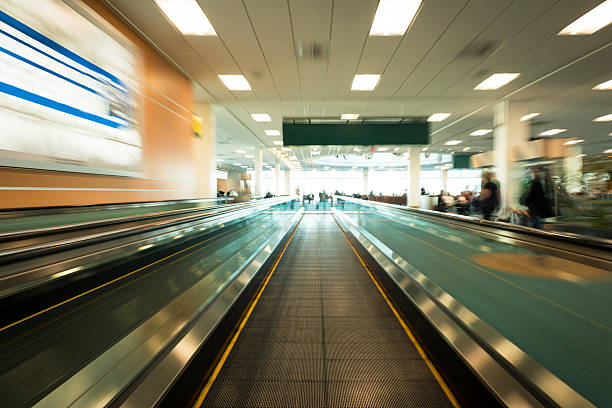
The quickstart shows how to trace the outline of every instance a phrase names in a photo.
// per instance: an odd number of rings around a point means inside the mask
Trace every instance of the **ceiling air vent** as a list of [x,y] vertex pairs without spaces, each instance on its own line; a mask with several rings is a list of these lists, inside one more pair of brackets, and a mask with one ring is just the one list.
[[475,41],[471,43],[458,54],[458,58],[483,58],[488,56],[492,54],[497,48],[498,44],[496,41]]
[[297,50],[298,58],[305,60],[313,61],[322,60],[326,58],[326,53],[324,47],[320,44],[313,42],[299,42]]

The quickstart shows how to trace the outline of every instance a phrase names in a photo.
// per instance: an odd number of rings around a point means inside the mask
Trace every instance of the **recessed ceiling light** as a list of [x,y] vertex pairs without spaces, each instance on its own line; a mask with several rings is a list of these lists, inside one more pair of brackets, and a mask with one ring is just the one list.
[[279,130],[275,130],[269,129],[264,131],[266,135],[271,136],[278,136],[280,135],[280,131]]
[[580,154],[576,156],[577,158],[584,157],[587,155],[585,154]]
[[241,163],[232,163],[236,166],[241,166]]
[[592,88],[594,90],[612,90],[612,79],[599,84]]
[[198,4],[196,0],[155,0],[156,4],[181,33],[185,35],[210,36],[215,36],[216,33],[212,25]]
[[558,35],[586,35],[591,34],[603,28],[612,22],[612,0],[607,0],[583,15],[558,33]]
[[313,151],[312,150],[311,155],[320,155],[320,152],[318,151]]
[[450,116],[452,114],[450,113],[435,113],[431,115],[430,115],[427,120],[430,122],[439,122],[444,120]]
[[595,122],[605,122],[612,121],[612,114],[608,114],[603,116],[598,117],[593,120]]
[[274,145],[282,146],[283,144],[283,142],[281,141],[276,140],[272,142],[274,143]]
[[280,149],[283,151],[291,151],[291,148],[287,147],[284,147]]
[[380,74],[359,74],[354,76],[354,80],[352,84],[351,90],[356,91],[370,91],[374,89],[378,83],[380,79]]
[[530,113],[525,115],[520,118],[521,121],[526,121],[531,119],[540,115],[540,113]]
[[370,32],[370,36],[403,36],[418,12],[422,0],[380,0],[372,24]]
[[395,152],[397,152],[399,149],[399,147],[397,147],[392,150]]
[[254,158],[254,156],[250,155],[246,155],[243,157],[248,158]]
[[585,141],[583,140],[577,139],[573,139],[565,142],[564,145],[572,145],[577,144]]
[[470,150],[470,147],[465,147],[461,150],[464,152],[466,152]]
[[450,140],[446,142],[445,145],[450,145],[448,146],[457,145],[463,142],[462,141],[462,140]]
[[482,136],[488,134],[492,132],[492,129],[480,129],[470,133],[470,136]]
[[564,132],[568,130],[566,129],[560,129],[554,128],[556,129],[552,129],[545,131],[542,132],[538,135],[543,136],[551,136],[559,134]]
[[250,91],[251,89],[250,85],[246,79],[243,75],[217,75],[228,89],[234,91]]
[[424,151],[426,151],[430,148],[426,147],[425,147],[421,150]]
[[608,150],[604,150],[603,153],[612,153],[612,149],[606,149]]
[[517,73],[497,73],[492,75],[477,85],[474,89],[477,90],[494,90],[499,88],[507,84],[518,77],[521,74]]
[[376,150],[379,151],[386,151],[390,149],[387,147],[380,147]]
[[247,152],[244,150],[237,150],[233,151],[236,153],[243,154]]
[[271,117],[267,114],[251,114],[251,117],[257,122],[271,122]]
[[363,150],[360,148],[356,147],[352,150],[356,152],[360,152]]
[[341,115],[341,119],[344,120],[354,120],[359,118],[359,114],[349,113],[345,113]]

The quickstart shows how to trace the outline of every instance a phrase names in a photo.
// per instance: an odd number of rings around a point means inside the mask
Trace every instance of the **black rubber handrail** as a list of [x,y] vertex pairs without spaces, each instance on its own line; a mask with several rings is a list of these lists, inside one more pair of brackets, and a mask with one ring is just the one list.
[[610,251],[612,250],[612,241],[610,240],[582,235],[563,232],[556,232],[548,231],[496,221],[483,220],[472,217],[456,214],[442,213],[437,211],[413,208],[399,205],[353,198],[354,197],[337,196],[338,199],[360,204],[374,206],[379,206],[385,208],[422,215],[438,219],[441,221],[453,221],[473,225],[477,225],[486,228],[488,233],[496,233],[501,230],[532,236],[538,238],[567,242],[576,245],[580,245],[595,249]]
[[194,211],[193,210],[187,212],[198,212],[191,215],[124,228],[120,228],[88,235],[84,235],[76,237],[18,248],[0,252],[0,264],[5,264],[29,257],[45,255],[79,247],[89,245],[122,237],[128,235],[132,235],[147,232],[177,225],[198,219],[201,219],[232,212],[272,204],[281,204],[290,200],[289,198],[284,200],[270,200],[251,202],[220,206],[213,210],[210,208],[201,208]]

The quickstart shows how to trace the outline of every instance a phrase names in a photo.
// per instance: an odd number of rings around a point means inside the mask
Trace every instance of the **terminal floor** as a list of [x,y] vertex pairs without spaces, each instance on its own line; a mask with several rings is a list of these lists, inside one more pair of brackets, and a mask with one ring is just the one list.
[[582,279],[568,280],[520,275],[477,264],[473,257],[484,254],[523,254],[531,252],[525,249],[445,227],[414,217],[391,218],[371,212],[349,211],[345,213],[353,220],[504,336],[586,398],[599,407],[609,405],[612,389],[612,273],[596,280]]

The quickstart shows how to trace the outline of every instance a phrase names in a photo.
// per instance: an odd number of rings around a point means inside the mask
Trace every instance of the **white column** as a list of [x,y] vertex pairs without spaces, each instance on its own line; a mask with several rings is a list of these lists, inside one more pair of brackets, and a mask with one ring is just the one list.
[[496,171],[496,177],[500,184],[500,193],[501,197],[500,210],[499,214],[503,217],[507,216],[510,208],[517,207],[519,202],[522,174],[520,174],[520,168],[511,162],[511,153],[513,146],[529,141],[529,121],[521,122],[520,117],[528,113],[524,105],[520,103],[504,100],[497,103],[494,108],[494,164]]
[[255,196],[259,196],[263,194],[262,183],[262,165],[263,151],[261,148],[257,148],[255,153],[254,166],[255,174],[255,178],[254,182],[255,184],[255,188],[254,192]]
[[420,157],[421,147],[417,146],[411,146],[409,151],[410,157],[410,184],[408,190],[407,205],[414,208],[418,208],[420,205],[420,166]]
[[583,166],[582,146],[566,146],[567,155],[564,159],[564,171],[566,179],[566,189],[568,193],[579,193],[582,189],[582,164]]
[[275,190],[274,192],[276,196],[280,195],[280,163],[276,163],[275,168]]
[[361,191],[362,195],[368,195],[369,193],[369,169],[367,168],[363,168],[362,171],[362,187]]
[[214,117],[210,103],[196,103],[194,106],[194,111],[197,116],[201,118],[202,123],[201,134],[198,136],[194,135],[191,140],[194,146],[193,151],[193,158],[195,170],[194,183],[194,197],[216,197],[217,187],[216,172],[215,149],[215,130]]
[[442,174],[442,190],[445,192],[447,192],[448,174],[448,168],[443,168],[441,172]]
[[290,170],[285,170],[284,174],[285,178],[285,194],[290,196],[294,194],[290,191]]

